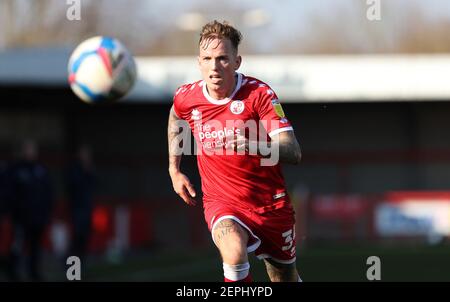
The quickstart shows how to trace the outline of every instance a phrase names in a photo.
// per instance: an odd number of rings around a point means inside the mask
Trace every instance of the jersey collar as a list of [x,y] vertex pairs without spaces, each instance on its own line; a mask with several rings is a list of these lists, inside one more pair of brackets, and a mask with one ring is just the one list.
[[236,86],[233,92],[230,97],[225,98],[220,100],[217,100],[213,98],[208,94],[206,82],[204,82],[203,89],[202,89],[204,97],[211,103],[217,105],[222,105],[226,104],[231,100],[232,100],[234,96],[241,87],[242,85],[242,79],[243,77],[241,73],[237,73],[238,78]]

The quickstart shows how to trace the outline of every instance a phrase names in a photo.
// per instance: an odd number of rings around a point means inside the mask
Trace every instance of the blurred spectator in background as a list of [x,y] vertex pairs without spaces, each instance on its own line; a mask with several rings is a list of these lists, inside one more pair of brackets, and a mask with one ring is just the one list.
[[[21,263],[26,259],[26,267],[31,281],[43,281],[43,276],[41,270],[41,244],[46,226],[49,224],[53,202],[53,190],[48,171],[42,164],[38,162],[38,148],[36,143],[30,139],[22,143],[18,161],[13,164],[10,170],[7,196],[14,230],[14,240],[11,249],[8,261],[8,268],[9,276],[12,281],[19,281]],[[29,252],[29,257],[24,257],[25,250]]]
[[72,225],[73,234],[70,246],[69,256],[78,256],[82,262],[86,254],[89,242],[91,230],[91,219],[93,207],[93,197],[95,185],[95,171],[90,146],[83,145],[78,148],[75,159],[68,167],[66,177],[66,185],[69,202],[69,207]]

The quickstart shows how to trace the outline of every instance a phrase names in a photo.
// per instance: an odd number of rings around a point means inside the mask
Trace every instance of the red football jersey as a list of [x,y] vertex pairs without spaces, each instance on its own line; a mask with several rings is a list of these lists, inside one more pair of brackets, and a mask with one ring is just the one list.
[[181,86],[176,92],[174,98],[174,110],[178,117],[188,122],[195,138],[197,145],[197,161],[202,182],[203,200],[205,208],[209,202],[220,202],[232,206],[249,209],[262,213],[282,206],[286,201],[286,192],[284,180],[279,163],[271,166],[265,166],[261,164],[262,155],[244,153],[225,149],[226,137],[232,135],[244,135],[251,140],[270,140],[270,136],[286,131],[293,131],[292,126],[285,116],[277,97],[273,90],[266,84],[254,78],[237,73],[237,84],[235,90],[229,98],[217,100],[208,95],[205,82],[201,81]]

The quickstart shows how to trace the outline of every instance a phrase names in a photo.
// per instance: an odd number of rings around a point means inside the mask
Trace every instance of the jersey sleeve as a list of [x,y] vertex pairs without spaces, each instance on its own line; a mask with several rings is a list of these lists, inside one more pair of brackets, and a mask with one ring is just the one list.
[[177,117],[181,119],[185,119],[185,109],[183,108],[183,104],[182,93],[179,93],[185,88],[182,86],[175,91],[173,99],[173,108]]
[[272,137],[275,135],[285,131],[292,131],[293,129],[292,125],[286,117],[281,104],[277,96],[274,91],[267,86],[258,88],[260,94],[258,101],[256,104],[256,110],[258,114],[260,122],[261,122],[269,136]]

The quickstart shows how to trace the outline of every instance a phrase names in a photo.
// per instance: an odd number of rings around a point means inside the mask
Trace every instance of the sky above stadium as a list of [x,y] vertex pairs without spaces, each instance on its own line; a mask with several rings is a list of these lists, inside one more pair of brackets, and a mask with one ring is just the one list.
[[[273,1],[249,0],[245,1],[237,0],[227,1],[227,7],[242,11],[241,15],[235,15],[223,10],[223,6],[210,3],[217,3],[206,0],[198,0],[190,1],[176,0],[169,3],[175,19],[184,13],[199,11],[208,19],[216,18],[221,19],[227,18],[234,22],[239,24],[241,31],[251,37],[251,43],[257,43],[262,51],[269,51],[273,49],[272,45],[278,41],[286,41],[296,32],[295,39],[313,40],[316,31],[324,30],[328,27],[338,27],[340,31],[345,32],[348,36],[353,37],[354,43],[363,42],[365,37],[357,37],[364,34],[357,31],[361,27],[372,27],[374,31],[382,31],[390,39],[397,39],[394,33],[398,28],[407,27],[415,20],[415,15],[419,15],[429,22],[434,22],[438,20],[450,20],[450,1],[446,0],[379,0],[381,7],[380,22],[371,22],[367,20],[366,13],[369,6],[366,0],[283,0]],[[243,19],[247,12],[263,13],[266,22],[255,26],[248,25]],[[161,0],[148,2],[152,8],[158,7],[164,10],[168,9],[168,2]]]
[[[82,7],[81,22],[69,22],[65,19],[66,1],[56,0],[40,0],[39,4],[46,2],[46,6],[39,7],[35,0],[0,0],[0,49],[11,44],[15,47],[24,41],[24,46],[38,44],[40,38],[43,42],[39,45],[75,44],[82,36],[76,34],[78,29],[86,34],[86,28],[91,26],[90,34],[103,33],[125,39],[131,47],[150,46],[154,43],[161,43],[161,36],[178,30],[194,37],[203,23],[214,19],[230,21],[240,29],[244,35],[244,42],[251,46],[250,52],[267,53],[284,51],[291,42],[300,50],[326,48],[330,45],[316,45],[328,40],[333,44],[338,44],[336,35],[342,36],[342,42],[361,52],[372,49],[381,42],[388,48],[404,33],[422,27],[422,22],[434,23],[444,20],[442,27],[450,28],[450,0],[378,0],[381,4],[380,21],[370,22],[366,16],[369,5],[365,0],[279,0],[275,1],[263,0],[235,0],[221,1],[199,0],[135,0],[131,1],[119,0],[80,0]],[[55,19],[52,26],[61,28],[59,35],[43,29]],[[6,11],[6,3],[13,7],[12,14]],[[28,30],[36,42],[31,43],[32,37],[25,37]],[[12,39],[7,36],[22,35],[19,39]],[[447,33],[442,32],[436,38],[445,37]],[[45,13],[35,11],[43,8]],[[302,49],[298,45],[307,45]],[[42,35],[43,39],[35,36]]]

